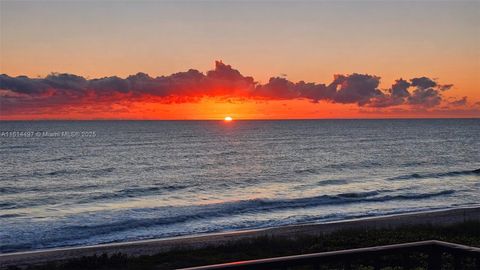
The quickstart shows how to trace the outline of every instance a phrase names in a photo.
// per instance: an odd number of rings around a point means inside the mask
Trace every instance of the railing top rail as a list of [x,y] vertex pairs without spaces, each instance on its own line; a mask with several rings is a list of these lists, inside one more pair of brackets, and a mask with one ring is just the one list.
[[455,250],[463,251],[467,252],[471,252],[480,253],[480,247],[476,247],[463,245],[454,243],[436,240],[429,240],[434,244],[440,246],[444,248]]
[[183,268],[180,270],[211,270],[218,269],[239,268],[243,267],[267,265],[279,263],[290,263],[310,261],[331,258],[363,255],[366,254],[398,251],[402,250],[403,251],[421,249],[427,249],[433,247],[438,247],[455,251],[463,251],[469,253],[474,253],[480,255],[480,248],[468,246],[435,240],[429,240],[425,241],[422,241],[388,245],[368,247],[334,251],[288,256],[234,262],[195,267]]

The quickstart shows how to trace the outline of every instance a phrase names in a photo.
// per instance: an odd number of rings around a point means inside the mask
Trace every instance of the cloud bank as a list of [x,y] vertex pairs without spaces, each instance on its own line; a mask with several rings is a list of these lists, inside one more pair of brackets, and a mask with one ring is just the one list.
[[[379,89],[380,77],[366,74],[335,75],[332,82],[328,84],[301,81],[293,82],[281,77],[273,77],[269,79],[268,83],[260,84],[251,77],[242,75],[239,71],[217,60],[214,69],[205,73],[192,69],[167,76],[151,77],[144,73],[138,73],[125,78],[114,76],[95,79],[87,79],[78,75],[53,73],[43,78],[30,78],[25,76],[11,77],[5,74],[0,75],[0,103],[2,115],[16,111],[65,106],[108,104],[145,100],[170,103],[196,102],[206,97],[233,98],[260,100],[281,100],[304,99],[317,103],[321,101],[346,104],[356,104],[361,107],[381,108],[406,105],[424,109],[438,106],[444,99],[442,93],[450,89],[452,85],[439,84],[436,80],[425,77],[412,78],[408,80],[398,79],[389,89]],[[456,101],[452,105],[458,106],[466,105],[466,98]]]

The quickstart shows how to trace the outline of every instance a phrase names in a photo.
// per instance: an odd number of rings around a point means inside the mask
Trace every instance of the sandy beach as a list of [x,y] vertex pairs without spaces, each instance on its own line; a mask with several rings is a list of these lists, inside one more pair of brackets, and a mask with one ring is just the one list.
[[470,207],[453,209],[411,213],[388,216],[365,218],[316,224],[305,224],[271,228],[207,234],[147,240],[78,247],[59,248],[22,252],[0,254],[0,264],[2,268],[14,265],[19,266],[64,260],[97,254],[104,254],[123,253],[130,256],[151,255],[176,249],[195,249],[207,246],[217,246],[240,240],[249,239],[265,236],[272,236],[294,238],[303,235],[321,235],[343,230],[358,229],[362,230],[386,228],[394,229],[402,226],[431,224],[440,225],[449,225],[469,221],[480,221],[480,207]]

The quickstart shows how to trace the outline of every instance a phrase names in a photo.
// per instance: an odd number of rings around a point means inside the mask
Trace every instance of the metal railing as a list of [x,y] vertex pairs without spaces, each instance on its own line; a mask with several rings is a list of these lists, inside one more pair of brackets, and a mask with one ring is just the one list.
[[361,248],[327,252],[317,253],[280,257],[243,261],[203,266],[186,268],[182,270],[203,270],[226,269],[288,269],[293,267],[308,266],[320,267],[324,264],[331,263],[341,263],[344,269],[351,269],[351,265],[352,261],[361,260],[374,260],[382,256],[416,253],[427,254],[427,269],[441,269],[442,259],[442,255],[445,253],[453,256],[453,269],[463,269],[462,265],[462,259],[471,258],[470,264],[473,264],[473,269],[480,269],[480,248],[433,240],[425,241]]

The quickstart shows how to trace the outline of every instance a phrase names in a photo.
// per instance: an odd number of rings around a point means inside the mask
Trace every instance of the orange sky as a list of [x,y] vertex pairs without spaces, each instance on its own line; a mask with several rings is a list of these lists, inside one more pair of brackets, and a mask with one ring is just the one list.
[[[221,59],[245,76],[251,76],[261,85],[266,85],[271,77],[283,77],[294,83],[300,81],[330,84],[335,74],[368,74],[381,77],[379,90],[388,90],[397,79],[428,77],[442,84],[454,84],[449,90],[441,92],[442,102],[429,108],[405,105],[382,108],[359,106],[354,102],[341,103],[324,100],[314,103],[309,99],[236,99],[216,98],[211,95],[196,102],[168,103],[139,98],[132,100],[125,98],[109,102],[89,100],[89,104],[67,104],[63,106],[53,99],[45,103],[22,101],[26,108],[21,112],[11,110],[16,106],[6,86],[0,84],[0,119],[220,119],[227,115],[240,119],[341,118],[435,117],[480,117],[480,37],[479,2],[422,2],[379,1],[333,2],[323,1],[301,2],[233,1],[226,3],[202,1],[196,2],[103,2],[77,1],[65,2],[2,1],[0,11],[0,73],[13,78],[23,74],[32,79],[45,77],[53,72],[74,74],[89,79],[116,76],[123,78],[143,71],[154,78],[194,69],[204,73],[211,69],[215,60]],[[451,102],[459,100],[467,96],[465,104],[453,106]]]

